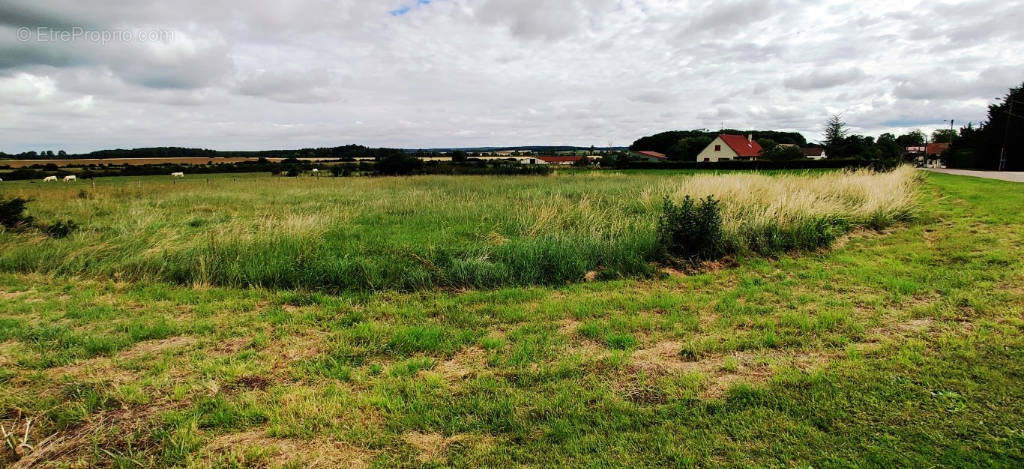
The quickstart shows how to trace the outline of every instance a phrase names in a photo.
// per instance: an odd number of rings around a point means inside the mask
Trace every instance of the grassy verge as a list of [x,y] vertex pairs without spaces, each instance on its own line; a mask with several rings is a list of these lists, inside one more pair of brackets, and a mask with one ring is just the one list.
[[69,239],[51,240],[42,235],[0,233],[0,271],[80,275],[138,281],[159,281],[190,285],[251,286],[337,290],[410,290],[437,287],[497,287],[575,282],[594,272],[605,278],[651,275],[659,252],[655,227],[665,198],[714,196],[723,202],[727,251],[741,255],[817,248],[855,227],[882,228],[909,216],[914,203],[915,172],[905,168],[889,174],[818,172],[795,175],[733,174],[629,174],[602,172],[569,173],[548,177],[279,178],[218,176],[175,181],[168,178],[114,179],[79,185],[4,184],[3,196],[32,198],[31,213],[43,221],[73,219],[81,228]]
[[[921,218],[915,225],[888,232],[864,232],[842,239],[833,250],[772,259],[741,257],[736,268],[653,280],[628,279],[563,286],[470,291],[331,295],[280,290],[184,287],[166,283],[104,281],[15,273],[0,275],[0,423],[21,433],[31,418],[28,442],[37,449],[18,462],[23,468],[38,462],[76,466],[237,467],[464,467],[529,466],[698,467],[803,466],[1019,467],[1024,459],[1024,219],[1019,184],[931,174],[922,191]],[[0,462],[12,465],[16,458],[9,450]]]

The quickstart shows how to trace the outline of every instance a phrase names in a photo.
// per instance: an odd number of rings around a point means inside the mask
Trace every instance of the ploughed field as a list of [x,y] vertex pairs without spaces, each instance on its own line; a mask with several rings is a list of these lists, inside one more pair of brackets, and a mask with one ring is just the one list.
[[[57,240],[32,230],[0,233],[0,421],[7,435],[0,466],[144,467],[699,466],[948,466],[1019,467],[1024,461],[1024,196],[1018,184],[904,170],[889,173],[736,174],[580,173],[547,177],[275,178],[254,176],[100,179],[92,184],[3,183],[0,198],[30,197],[29,214],[47,223],[71,218],[79,228]],[[686,195],[719,199],[726,258],[681,272],[659,265],[658,222],[665,197],[678,202]]]

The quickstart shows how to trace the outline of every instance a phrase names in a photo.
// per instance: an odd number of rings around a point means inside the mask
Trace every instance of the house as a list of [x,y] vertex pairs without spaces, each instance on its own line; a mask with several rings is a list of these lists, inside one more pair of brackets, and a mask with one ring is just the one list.
[[929,143],[925,148],[925,152],[926,156],[931,157],[937,157],[949,149],[950,145],[949,143]]
[[827,158],[827,156],[824,148],[818,147],[809,147],[805,148],[800,148],[805,158],[819,160]]
[[653,151],[631,151],[630,156],[637,159],[642,159],[650,161],[666,161],[668,157],[664,154],[659,152]]
[[537,158],[548,164],[557,165],[562,165],[567,166],[572,165],[579,161],[585,157],[579,156],[538,156]]
[[929,143],[925,148],[925,153],[924,158],[926,161],[925,166],[929,168],[945,168],[945,165],[941,157],[944,152],[949,149],[951,145],[948,143]]
[[526,157],[515,158],[520,164],[527,165],[546,165],[550,163],[538,158]]
[[711,162],[733,160],[752,160],[758,158],[762,151],[762,147],[749,135],[746,137],[740,135],[724,134],[719,134],[697,157],[697,161],[704,162]]

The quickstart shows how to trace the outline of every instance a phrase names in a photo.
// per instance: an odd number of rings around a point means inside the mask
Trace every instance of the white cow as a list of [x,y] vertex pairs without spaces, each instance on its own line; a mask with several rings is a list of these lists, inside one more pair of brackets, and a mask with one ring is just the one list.
[[312,168],[312,173],[319,173],[319,169],[315,168],[313,170]]
[[183,172],[175,172],[171,174],[171,177],[176,178],[184,178],[185,176]]
[[64,182],[72,182],[77,181],[77,176],[73,175],[67,175],[69,176],[65,176],[63,179]]
[[58,180],[57,176],[48,176],[43,179],[43,182],[57,182]]

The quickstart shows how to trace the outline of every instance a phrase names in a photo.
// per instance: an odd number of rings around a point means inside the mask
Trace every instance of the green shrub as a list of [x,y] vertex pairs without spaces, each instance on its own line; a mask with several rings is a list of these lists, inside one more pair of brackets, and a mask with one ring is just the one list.
[[67,237],[72,233],[77,230],[78,226],[74,221],[70,220],[60,221],[55,223],[41,227],[42,231],[52,238],[57,239],[62,239]]
[[0,225],[7,229],[12,230],[22,229],[31,225],[34,219],[24,214],[28,200],[20,198],[15,198],[10,200],[4,200],[0,199]]
[[658,240],[664,260],[673,263],[691,263],[719,258],[724,255],[724,238],[720,203],[711,196],[697,202],[688,196],[678,205],[666,197],[663,207],[663,212],[658,223]]

